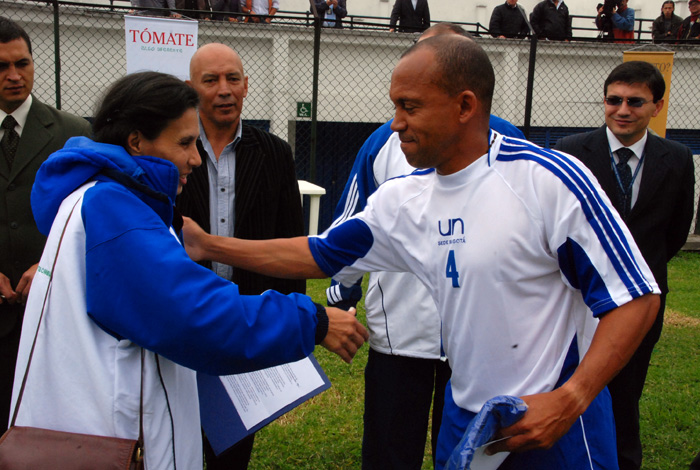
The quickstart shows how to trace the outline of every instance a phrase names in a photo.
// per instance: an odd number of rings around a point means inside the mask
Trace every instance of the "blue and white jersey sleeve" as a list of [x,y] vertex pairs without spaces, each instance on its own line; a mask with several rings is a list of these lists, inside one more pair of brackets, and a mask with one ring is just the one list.
[[529,188],[519,187],[524,198],[529,190],[540,204],[529,204],[533,219],[541,219],[547,239],[548,248],[557,259],[563,281],[573,288],[580,290],[586,304],[596,316],[613,309],[635,298],[648,293],[660,293],[655,280],[627,228],[590,171],[576,159],[566,154],[532,147],[526,143],[504,138],[500,146],[498,160],[505,162],[530,161],[537,164],[521,167],[517,164],[497,166],[499,172],[507,179],[515,178],[508,172],[533,171],[533,181],[539,182]]
[[336,207],[333,225],[341,223],[362,210],[366,206],[368,198],[384,180],[377,181],[374,172],[374,166],[375,160],[393,133],[390,128],[391,120],[377,129],[365,142],[358,152],[350,174],[342,195]]
[[[319,237],[309,237],[309,245],[313,256],[319,267],[327,274],[345,285],[350,285],[360,276],[366,272],[380,271],[395,272],[412,272],[420,277],[419,273],[420,267],[410,253],[410,243],[403,243],[415,238],[413,230],[422,230],[428,227],[421,228],[421,216],[414,213],[403,201],[412,199],[411,195],[422,193],[428,181],[424,176],[434,173],[434,170],[419,170],[410,175],[393,179],[382,184],[370,198],[364,210],[342,223],[332,227]],[[412,229],[406,230],[405,225],[410,225]]]

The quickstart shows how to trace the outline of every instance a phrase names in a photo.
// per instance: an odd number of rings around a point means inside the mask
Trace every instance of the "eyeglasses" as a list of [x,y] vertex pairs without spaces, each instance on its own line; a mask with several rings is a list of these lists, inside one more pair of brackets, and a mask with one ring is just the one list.
[[608,105],[613,106],[621,106],[625,99],[629,107],[638,108],[642,107],[644,104],[652,102],[643,98],[635,97],[624,98],[616,96],[607,96],[604,100]]

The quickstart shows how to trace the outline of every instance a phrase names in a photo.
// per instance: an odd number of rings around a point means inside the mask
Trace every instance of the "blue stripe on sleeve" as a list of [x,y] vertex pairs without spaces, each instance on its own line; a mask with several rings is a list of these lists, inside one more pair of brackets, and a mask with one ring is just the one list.
[[586,216],[617,273],[631,295],[636,297],[653,291],[650,284],[644,277],[636,261],[632,256],[628,241],[624,236],[621,227],[615,220],[609,207],[603,203],[600,194],[594,190],[591,182],[582,170],[567,157],[557,152],[542,149],[533,145],[524,145],[522,141],[516,143],[504,139],[497,161],[531,160],[538,163],[549,170],[562,181],[569,190],[577,197]]
[[336,207],[334,214],[334,225],[347,219],[364,208],[368,198],[377,188],[374,176],[374,162],[378,154],[387,142],[393,132],[390,127],[392,119],[373,132],[360,149],[357,155],[342,195]]
[[364,221],[356,218],[344,222],[328,231],[325,237],[309,237],[309,247],[316,263],[326,275],[333,276],[346,266],[350,266],[357,260],[363,257],[368,253],[374,242],[372,232]]
[[611,296],[604,281],[598,272],[585,251],[580,245],[568,237],[566,242],[557,249],[560,269],[571,285],[575,288],[581,290],[582,295],[586,304],[590,307],[594,315],[597,316],[615,308],[618,306],[611,300]]

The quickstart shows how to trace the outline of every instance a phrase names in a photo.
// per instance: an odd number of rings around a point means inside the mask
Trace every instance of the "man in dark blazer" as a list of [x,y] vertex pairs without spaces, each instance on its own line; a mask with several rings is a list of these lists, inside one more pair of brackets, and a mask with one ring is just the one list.
[[396,0],[391,12],[390,21],[390,32],[395,32],[397,22],[399,23],[398,32],[421,32],[427,29],[430,25],[430,14],[427,0]]
[[612,396],[617,435],[618,455],[621,470],[641,468],[642,451],[639,433],[639,400],[641,396],[651,355],[662,329],[667,286],[667,263],[682,247],[686,241],[693,216],[694,198],[694,170],[691,151],[686,146],[657,136],[647,131],[649,120],[662,109],[665,83],[657,68],[645,62],[632,61],[621,64],[611,72],[604,84],[606,125],[592,132],[566,137],[555,144],[555,148],[576,156],[591,170],[625,221],[662,291],[661,304],[655,323],[630,361],[608,386]]
[[36,172],[51,153],[61,148],[70,136],[90,134],[90,125],[86,120],[55,109],[42,103],[31,95],[34,79],[34,66],[30,40],[26,32],[12,20],[0,16],[0,124],[0,232],[0,426],[3,433],[8,423],[15,364],[24,310],[24,306],[46,239],[37,229],[30,205],[30,195]]
[[317,0],[315,3],[316,9],[320,17],[321,23],[324,27],[343,28],[341,19],[347,16],[346,0]]
[[[244,73],[242,62],[236,51],[222,44],[209,44],[199,48],[191,59],[189,84],[199,93],[200,138],[197,142],[203,164],[194,170],[177,201],[177,206],[181,213],[192,218],[205,230],[210,233],[247,239],[265,239],[303,235],[303,219],[300,194],[295,174],[294,162],[290,146],[280,138],[257,128],[242,124],[240,116],[248,88],[248,78]],[[271,288],[283,293],[305,292],[305,281],[273,278],[211,262],[207,267],[237,284],[242,295],[257,295]],[[254,441],[252,434],[217,458],[206,439],[204,445],[208,470],[227,469],[247,469]]]

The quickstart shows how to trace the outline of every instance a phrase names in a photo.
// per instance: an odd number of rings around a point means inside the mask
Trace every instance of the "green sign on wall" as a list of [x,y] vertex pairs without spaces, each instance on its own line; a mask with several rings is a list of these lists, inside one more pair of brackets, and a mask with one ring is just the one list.
[[297,117],[310,118],[311,116],[311,103],[309,102],[297,102]]

